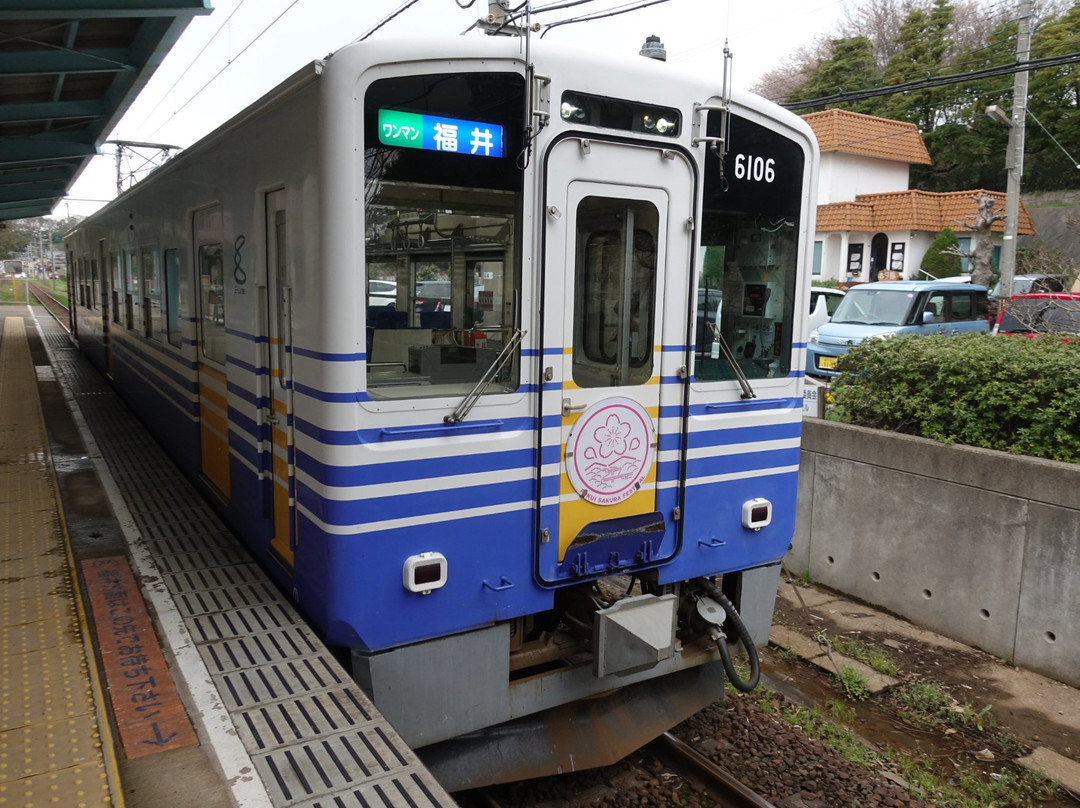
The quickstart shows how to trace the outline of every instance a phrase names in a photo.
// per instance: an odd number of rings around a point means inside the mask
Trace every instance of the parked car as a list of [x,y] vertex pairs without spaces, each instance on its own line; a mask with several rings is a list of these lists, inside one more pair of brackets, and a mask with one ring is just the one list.
[[853,346],[868,338],[888,338],[901,334],[942,334],[989,330],[986,313],[987,303],[987,287],[952,281],[885,281],[858,285],[848,290],[829,322],[810,332],[807,347],[806,373],[813,376],[836,377],[837,360]]
[[451,311],[451,282],[447,280],[430,280],[428,281],[417,281],[415,285],[415,307],[417,312]]
[[395,306],[397,298],[397,281],[377,279],[369,279],[368,284],[368,306]]
[[992,334],[1006,334],[1032,337],[1039,333],[1062,333],[1072,335],[1080,335],[1080,294],[1066,293],[1036,293],[1013,296],[1006,301],[996,319]]
[[1054,293],[1067,292],[1068,279],[1065,275],[1036,273],[1038,274],[1023,274],[1014,276],[1011,294],[1003,294],[1000,280],[996,283],[988,294],[988,298],[992,303],[1000,301],[1004,297],[1034,293]]
[[830,320],[838,307],[845,294],[844,290],[827,287],[811,287],[808,326],[808,332],[812,331]]

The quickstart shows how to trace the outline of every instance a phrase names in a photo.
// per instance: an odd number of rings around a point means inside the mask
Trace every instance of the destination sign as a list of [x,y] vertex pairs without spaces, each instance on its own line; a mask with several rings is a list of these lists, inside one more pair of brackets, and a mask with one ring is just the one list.
[[503,127],[495,124],[439,116],[380,109],[378,113],[378,124],[379,140],[383,145],[486,157],[503,157]]

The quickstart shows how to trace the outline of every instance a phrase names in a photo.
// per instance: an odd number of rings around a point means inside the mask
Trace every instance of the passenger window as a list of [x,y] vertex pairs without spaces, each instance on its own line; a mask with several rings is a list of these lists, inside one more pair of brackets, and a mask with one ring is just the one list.
[[217,363],[224,364],[226,360],[225,307],[225,297],[223,268],[222,217],[220,208],[215,207],[195,214],[193,223],[195,240],[198,277],[200,343],[202,356]]
[[136,254],[126,251],[125,256],[125,307],[126,329],[135,329],[139,305],[139,285]]
[[169,249],[164,251],[164,286],[165,298],[164,302],[166,331],[169,343],[177,347],[181,346],[180,319],[179,311],[180,265],[177,249]]

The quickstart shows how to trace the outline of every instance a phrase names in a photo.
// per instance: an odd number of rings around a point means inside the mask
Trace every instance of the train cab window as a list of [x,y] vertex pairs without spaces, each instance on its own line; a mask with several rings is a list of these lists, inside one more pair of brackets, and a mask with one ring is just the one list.
[[[518,328],[521,273],[522,172],[515,160],[522,147],[520,125],[524,115],[524,81],[516,74],[467,74],[410,76],[376,81],[368,88],[364,98],[365,242],[364,314],[366,331],[367,389],[372,400],[465,395],[487,375]],[[483,393],[496,394],[517,390],[521,355],[516,351],[501,359]]]
[[573,367],[574,382],[583,388],[643,384],[652,376],[655,308],[658,210],[649,202],[588,197],[580,202],[577,218]]
[[[805,335],[794,335],[796,274],[799,252],[799,204],[801,199],[804,156],[799,145],[781,134],[743,118],[731,114],[728,141],[731,145],[722,165],[713,151],[707,152],[704,185],[704,208],[697,255],[697,303],[694,348],[694,381],[704,382],[785,377],[792,371],[791,352],[793,341],[805,342]],[[719,137],[721,132],[720,112],[710,111],[707,126],[708,135]]]

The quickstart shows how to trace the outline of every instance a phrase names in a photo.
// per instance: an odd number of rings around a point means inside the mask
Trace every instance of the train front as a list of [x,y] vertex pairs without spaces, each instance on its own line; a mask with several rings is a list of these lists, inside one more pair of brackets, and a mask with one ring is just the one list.
[[[352,212],[326,227],[326,254],[350,255],[366,299],[358,324],[366,351],[354,442],[329,461],[350,484],[322,486],[319,520],[304,515],[295,573],[301,603],[317,612],[331,641],[352,646],[353,671],[385,714],[450,790],[612,763],[724,694],[724,679],[752,688],[756,665],[739,670],[727,656],[766,643],[781,560],[793,533],[799,448],[807,261],[813,231],[811,170],[817,155],[809,129],[793,116],[752,97],[727,98],[713,85],[677,74],[670,65],[640,57],[618,60],[505,38],[464,39],[365,44],[337,53],[325,68],[323,150],[354,162],[328,174],[324,208]],[[328,314],[348,311],[347,295],[336,287],[321,301]]]

